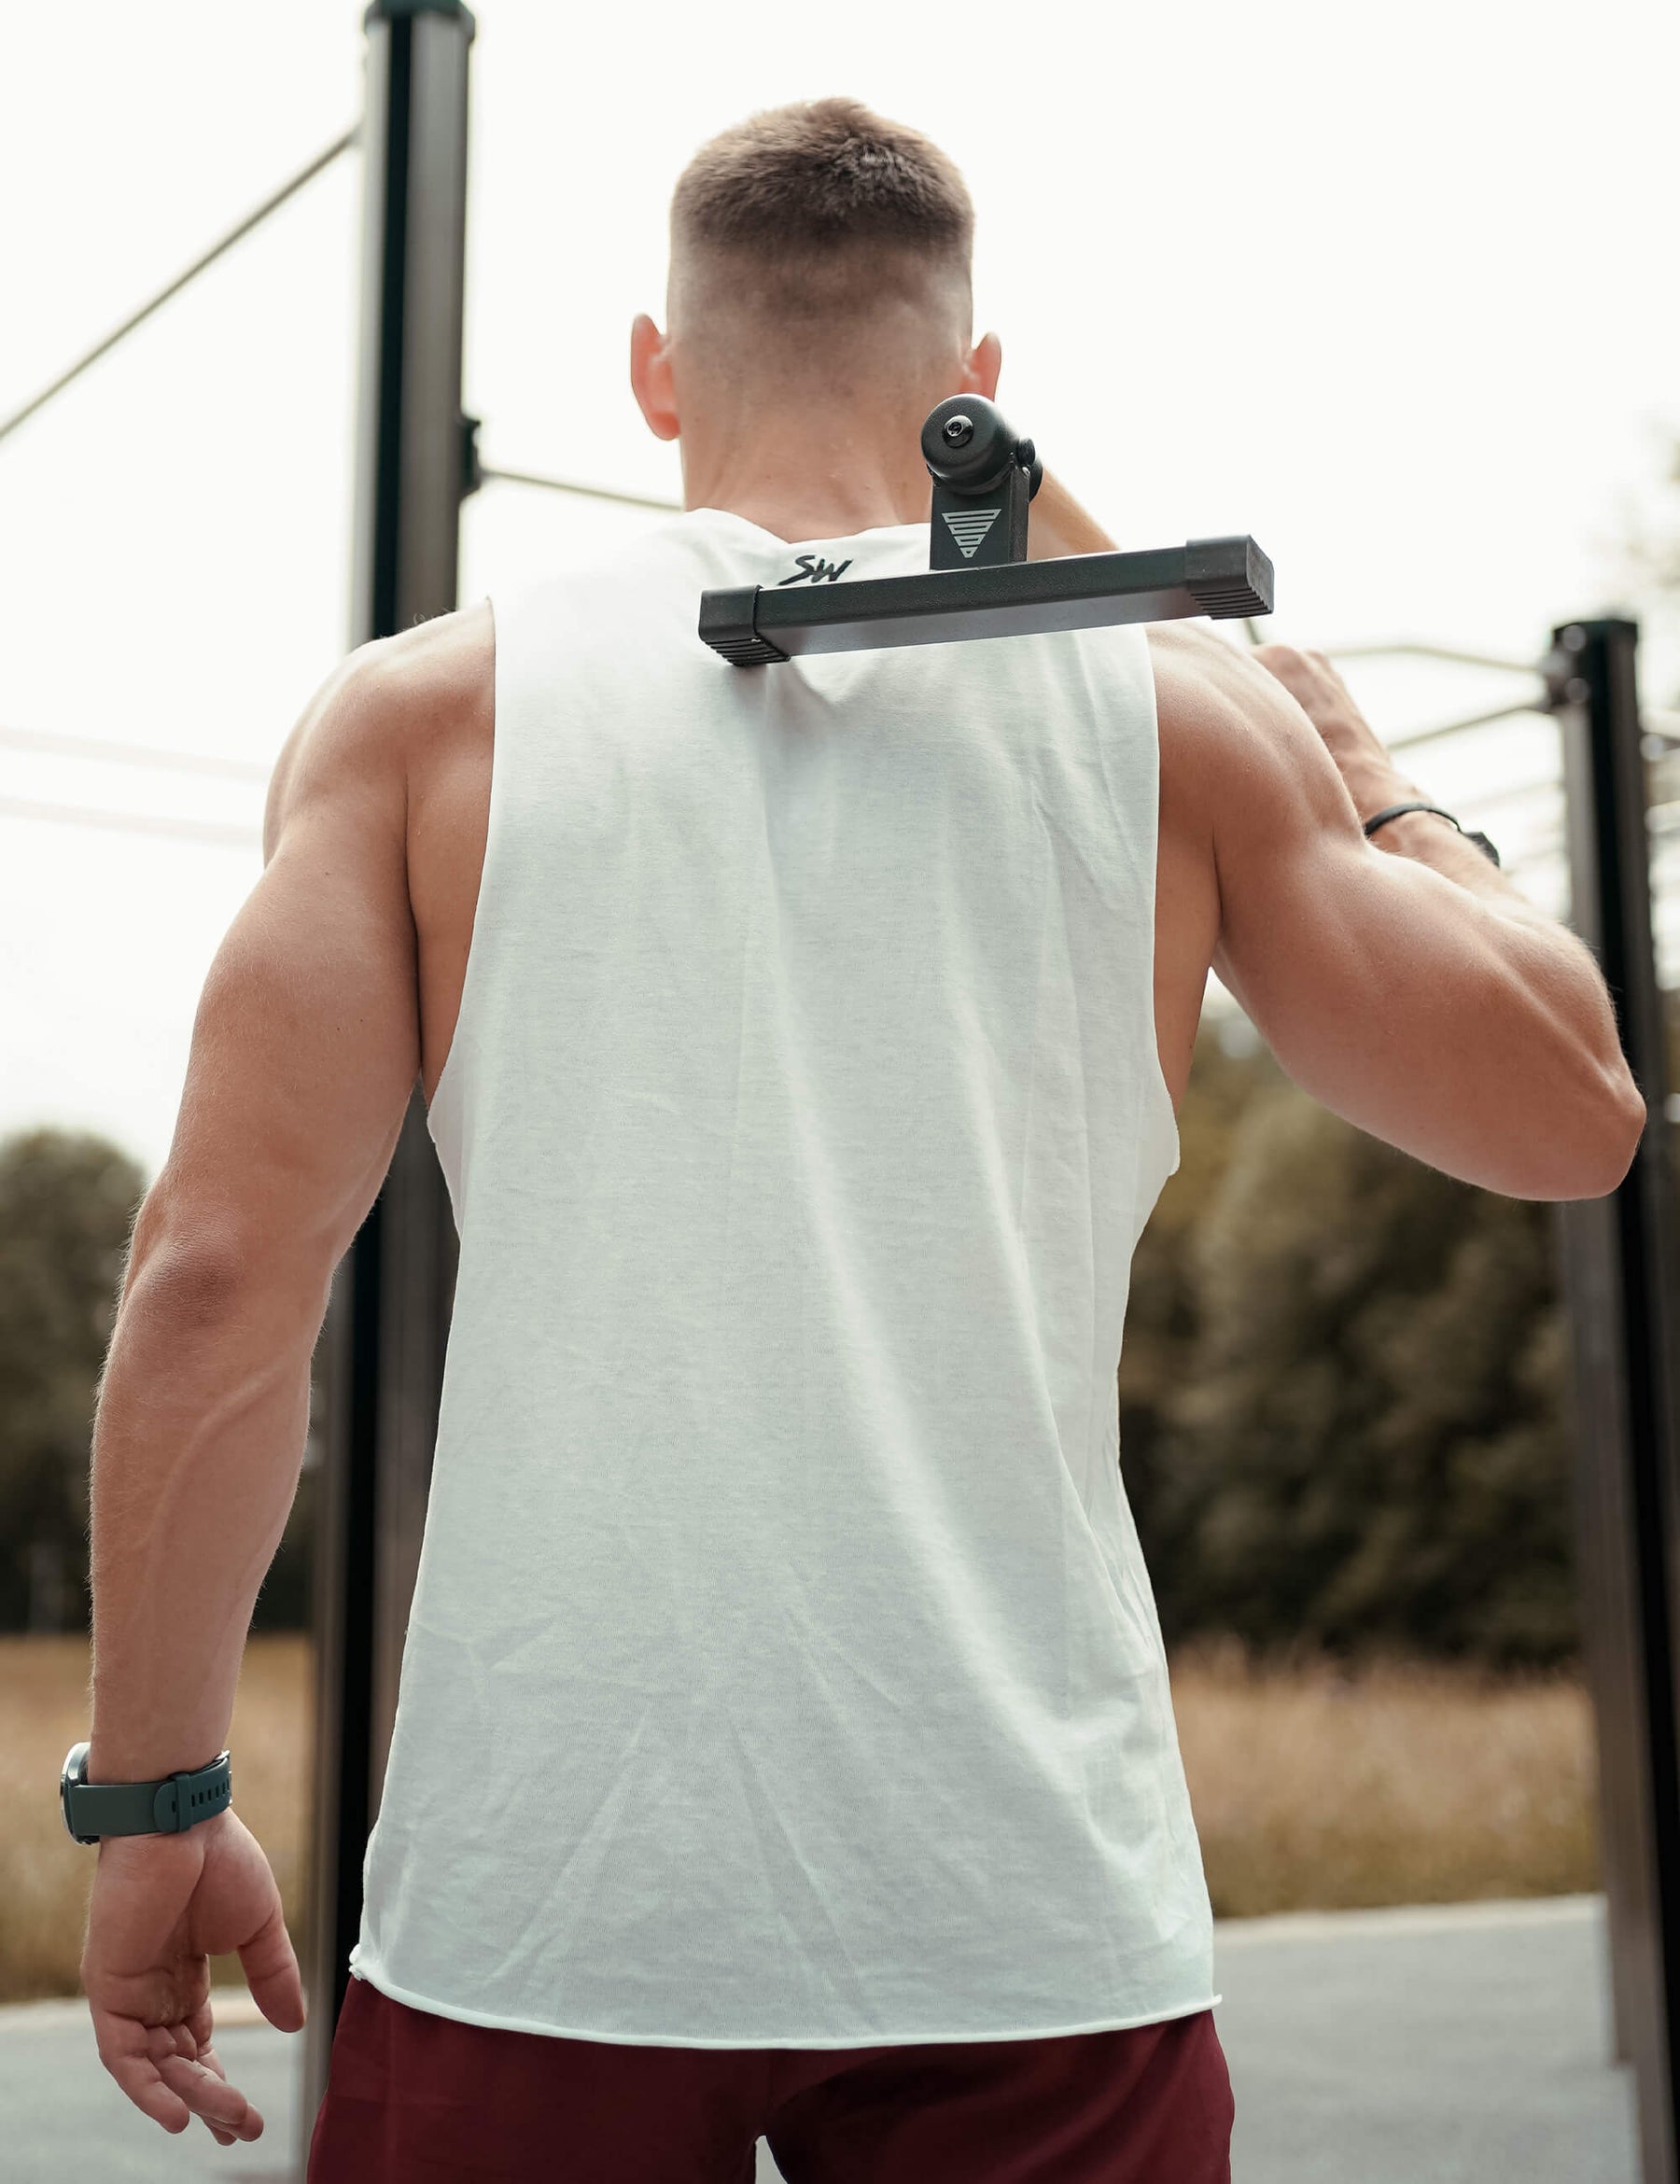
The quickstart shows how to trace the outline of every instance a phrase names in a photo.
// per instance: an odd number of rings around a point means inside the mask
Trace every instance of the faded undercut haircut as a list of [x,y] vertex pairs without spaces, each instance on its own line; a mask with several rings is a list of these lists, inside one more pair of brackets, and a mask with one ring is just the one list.
[[758,376],[807,369],[819,357],[852,373],[870,367],[886,371],[972,340],[972,255],[975,214],[956,163],[917,130],[884,119],[852,97],[830,97],[757,112],[701,146],[677,182],[670,211],[672,331],[706,363]]

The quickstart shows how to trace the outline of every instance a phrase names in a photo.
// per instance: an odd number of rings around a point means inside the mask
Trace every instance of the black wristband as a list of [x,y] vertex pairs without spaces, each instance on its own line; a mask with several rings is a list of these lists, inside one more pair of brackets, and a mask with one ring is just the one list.
[[1377,828],[1390,819],[1407,812],[1416,811],[1431,812],[1448,818],[1465,839],[1474,843],[1498,867],[1501,862],[1498,851],[1485,833],[1463,829],[1456,816],[1441,807],[1420,801],[1395,804],[1378,812],[1363,823],[1365,835],[1369,837]]

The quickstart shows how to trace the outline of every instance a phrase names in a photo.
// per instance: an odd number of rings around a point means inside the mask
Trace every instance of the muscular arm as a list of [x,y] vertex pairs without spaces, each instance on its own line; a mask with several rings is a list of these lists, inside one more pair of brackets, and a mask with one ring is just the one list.
[[[1324,679],[1308,661],[1278,660],[1271,674],[1211,629],[1191,622],[1150,629],[1163,736],[1188,798],[1211,815],[1222,926],[1212,965],[1295,1082],[1339,1115],[1448,1173],[1509,1196],[1548,1199],[1605,1195],[1626,1175],[1647,1116],[1620,1049],[1609,997],[1592,954],[1441,819],[1414,813],[1389,823],[1375,847],[1360,824],[1374,809],[1411,796],[1361,721],[1329,721],[1348,747],[1338,757],[1277,676],[1295,673],[1303,690]],[[1047,469],[1029,518],[1031,557],[1113,550],[1113,541]],[[1356,741],[1361,729],[1373,755],[1366,797],[1357,807],[1343,772],[1365,785]]]
[[1541,912],[1442,819],[1415,817],[1402,854],[1378,848],[1365,837],[1353,798],[1324,740],[1281,682],[1234,648],[1199,632],[1155,642],[1157,696],[1169,732],[1182,739],[1212,814],[1222,925],[1213,966],[1296,1084],[1341,1116],[1446,1173],[1512,1197],[1552,1199],[1604,1196],[1625,1176],[1645,1120],[1645,1105],[1623,1060],[1608,993],[1591,954],[1575,935]]
[[203,1764],[224,1746],[249,1615],[293,1499],[307,1431],[310,1364],[334,1267],[369,1210],[385,1172],[417,1070],[418,1040],[414,945],[406,883],[399,643],[368,649],[329,684],[300,724],[275,769],[265,827],[266,868],[231,926],[210,969],[198,1008],[181,1106],[167,1161],[140,1208],[94,1421],[91,1488],[93,1677],[91,1781],[143,1780]]

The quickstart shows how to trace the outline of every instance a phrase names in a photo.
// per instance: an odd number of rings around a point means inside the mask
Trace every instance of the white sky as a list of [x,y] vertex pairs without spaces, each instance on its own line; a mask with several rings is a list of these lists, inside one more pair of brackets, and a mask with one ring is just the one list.
[[[1393,11],[1320,4],[917,8],[854,0],[743,18],[709,7],[590,9],[483,0],[474,55],[467,395],[488,461],[677,497],[677,453],[648,435],[626,385],[627,325],[641,307],[663,318],[665,211],[673,180],[701,140],[758,106],[842,91],[926,130],[959,161],[977,203],[976,329],[1002,336],[1001,402],[1124,546],[1252,530],[1280,571],[1273,635],[1323,646],[1409,637],[1532,659],[1555,623],[1627,600],[1616,549],[1680,427],[1673,96],[1680,73],[1680,11],[1654,1],[1424,0]],[[0,724],[234,757],[264,766],[344,646],[359,168],[347,159],[0,450]],[[360,100],[361,6],[341,0],[24,8],[7,11],[0,147],[0,415],[27,396],[353,119]],[[105,1130],[154,1171],[168,1149],[203,973],[259,869],[259,853],[9,814],[8,798],[258,826],[262,786],[0,747],[0,1133],[43,1120]],[[657,518],[496,485],[464,512],[463,599],[523,580]],[[1529,718],[1402,762],[1513,857],[1557,819],[1546,799],[1496,809],[1487,792],[1556,769],[1554,726]],[[1381,734],[1488,709],[1528,685],[1472,669],[1349,667]],[[1646,648],[1646,696],[1672,703],[1680,665],[1672,639]],[[1555,912],[1566,906],[1557,862],[1526,883]]]

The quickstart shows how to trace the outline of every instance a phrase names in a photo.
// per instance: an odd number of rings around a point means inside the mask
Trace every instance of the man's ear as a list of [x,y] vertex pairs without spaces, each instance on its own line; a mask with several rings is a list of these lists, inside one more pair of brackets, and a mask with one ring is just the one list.
[[1001,361],[1001,344],[995,332],[988,332],[971,349],[965,368],[963,387],[959,391],[978,393],[989,400],[995,399]]
[[637,315],[631,329],[630,378],[634,395],[651,431],[663,441],[678,439],[679,430],[668,343],[651,317],[645,313]]

